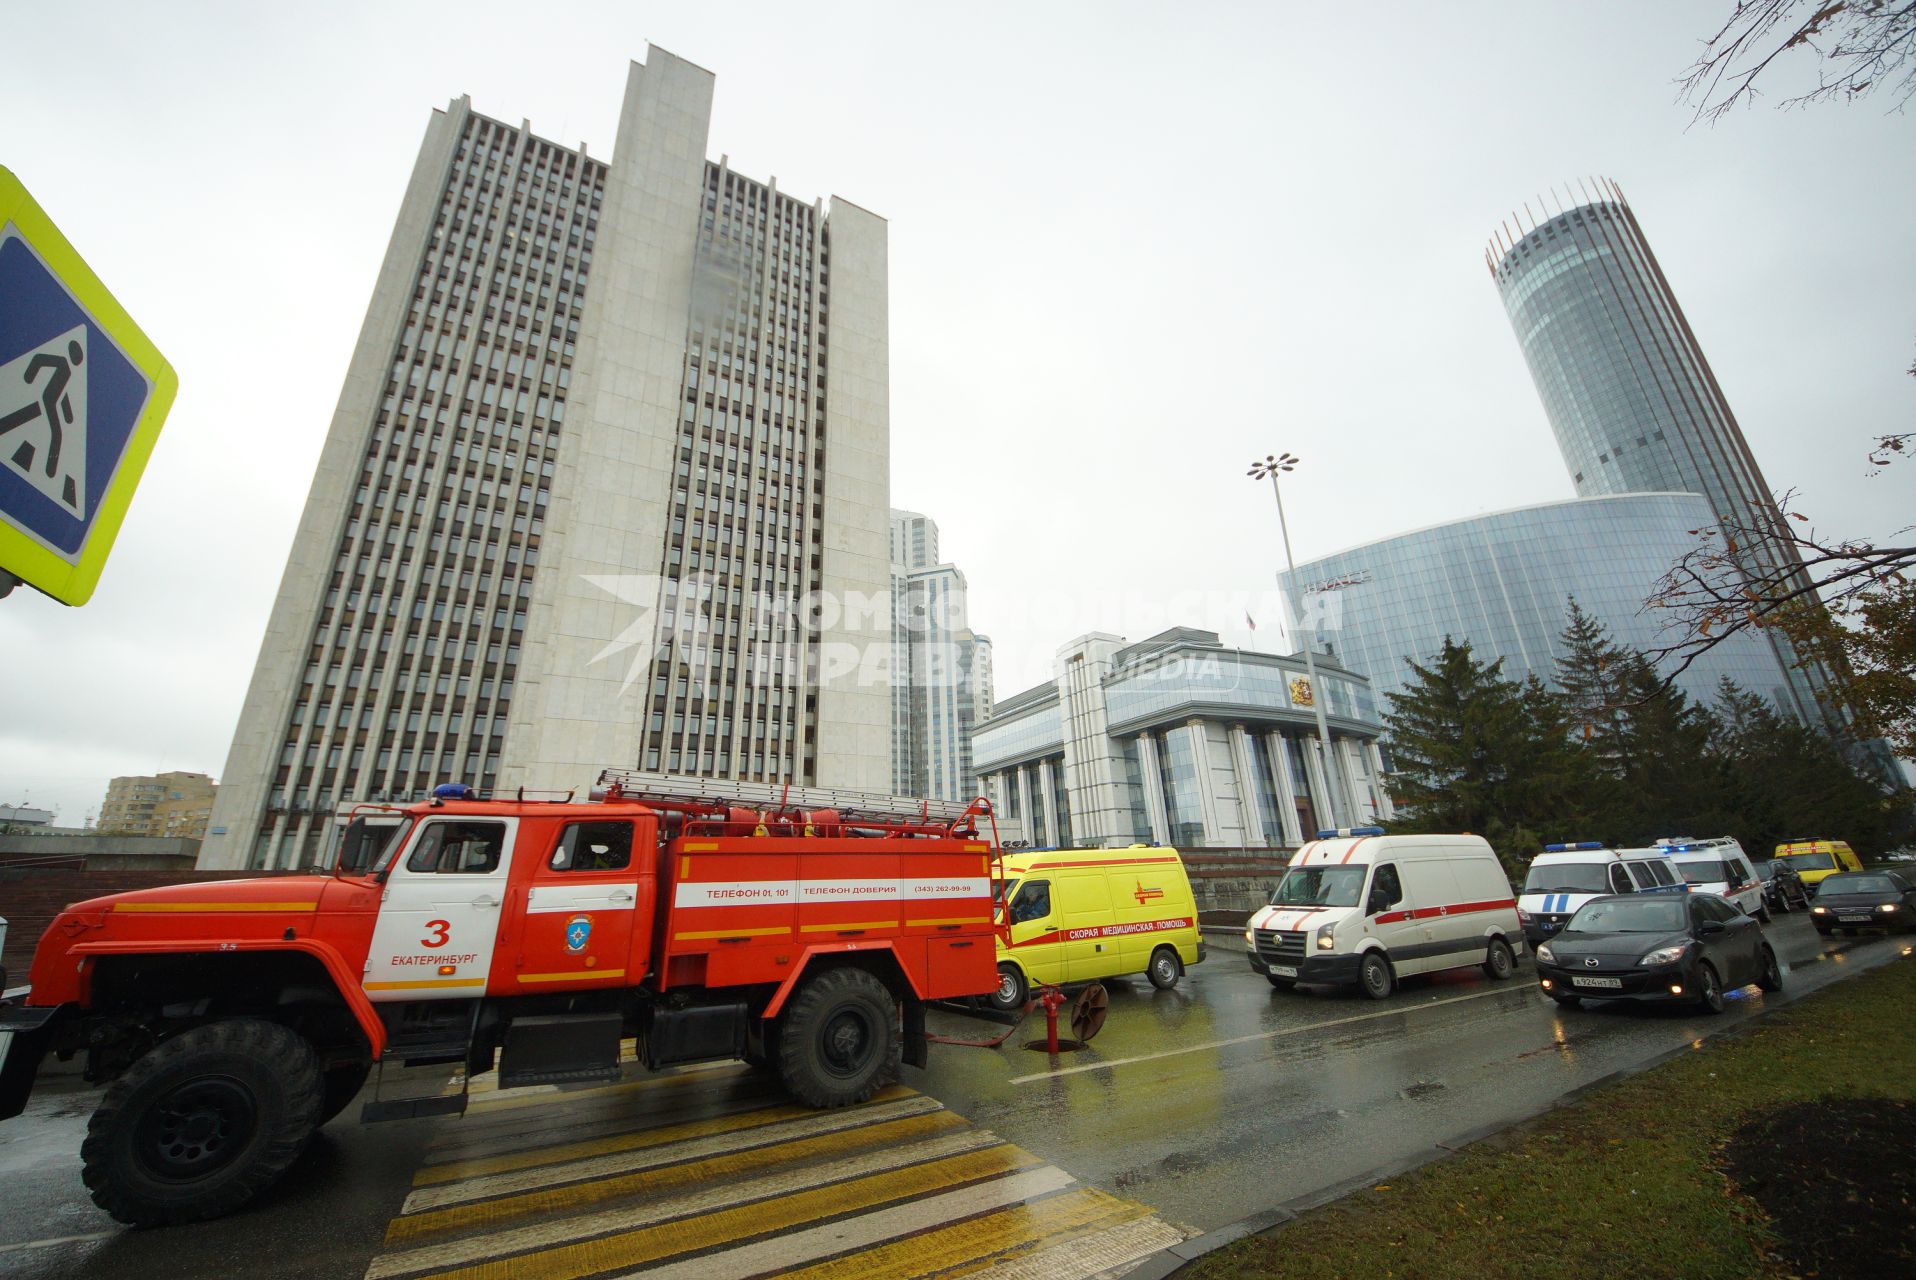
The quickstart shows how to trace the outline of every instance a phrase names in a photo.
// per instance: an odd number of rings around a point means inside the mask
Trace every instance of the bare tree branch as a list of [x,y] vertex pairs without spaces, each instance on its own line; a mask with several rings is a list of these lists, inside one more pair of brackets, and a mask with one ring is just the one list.
[[1916,525],[1897,531],[1897,545],[1879,546],[1855,539],[1835,540],[1820,534],[1790,507],[1796,496],[1792,490],[1776,499],[1777,527],[1744,527],[1730,522],[1693,531],[1700,540],[1655,585],[1645,607],[1665,615],[1668,641],[1645,655],[1658,665],[1661,687],[1668,688],[1702,656],[1740,633],[1779,626],[1804,607],[1842,610],[1869,593],[1904,584],[1916,570]]
[[1783,55],[1815,56],[1816,88],[1781,100],[1780,108],[1800,107],[1831,100],[1851,101],[1887,87],[1899,112],[1916,92],[1916,0],[1735,0],[1734,9],[1721,28],[1704,42],[1702,53],[1679,80],[1679,100],[1695,105],[1694,121],[1716,121],[1738,104],[1753,102],[1760,94],[1757,84]]

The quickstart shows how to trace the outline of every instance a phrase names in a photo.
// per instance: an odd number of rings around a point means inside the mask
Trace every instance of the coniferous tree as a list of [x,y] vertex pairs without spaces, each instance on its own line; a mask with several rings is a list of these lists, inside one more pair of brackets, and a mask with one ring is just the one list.
[[1838,742],[1825,733],[1780,714],[1770,702],[1726,680],[1721,684],[1715,711],[1714,747],[1724,784],[1724,803],[1736,814],[1736,834],[1752,857],[1766,858],[1777,844],[1807,836],[1845,839],[1867,855],[1887,848],[1900,812],[1907,814],[1910,793],[1888,796],[1869,771],[1859,770]]
[[1569,738],[1570,716],[1562,699],[1533,678],[1521,685],[1502,676],[1502,659],[1484,664],[1475,660],[1469,644],[1448,640],[1428,667],[1410,662],[1415,678],[1402,692],[1390,695],[1392,707],[1387,719],[1394,766],[1393,797],[1399,807],[1394,829],[1415,832],[1472,832],[1487,837],[1513,873],[1540,849],[1541,839],[1583,822],[1582,805],[1594,778]]

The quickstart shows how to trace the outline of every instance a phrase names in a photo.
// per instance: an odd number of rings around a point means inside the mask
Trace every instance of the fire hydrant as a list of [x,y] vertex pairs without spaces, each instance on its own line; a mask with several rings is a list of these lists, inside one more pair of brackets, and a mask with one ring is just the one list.
[[1055,986],[1047,986],[1042,989],[1039,1000],[1045,1011],[1047,1027],[1047,1051],[1054,1055],[1059,1052],[1058,1035],[1058,1010],[1066,1002],[1062,990]]

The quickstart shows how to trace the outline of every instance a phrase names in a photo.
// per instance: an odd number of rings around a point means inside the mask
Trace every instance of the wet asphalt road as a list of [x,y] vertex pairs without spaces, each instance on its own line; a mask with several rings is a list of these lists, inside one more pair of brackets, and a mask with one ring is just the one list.
[[[1110,984],[1109,1021],[1089,1048],[1057,1059],[1017,1046],[1044,1033],[1037,1016],[999,1050],[937,1047],[928,1071],[906,1070],[904,1083],[1092,1185],[1153,1207],[1172,1222],[1206,1232],[1489,1126],[1536,1115],[1565,1092],[1694,1041],[1905,951],[1902,939],[1853,941],[1829,958],[1804,916],[1781,918],[1766,931],[1789,970],[1781,998],[1744,989],[1719,1018],[1683,1009],[1597,1006],[1562,1011],[1538,994],[1527,959],[1511,982],[1494,983],[1475,970],[1409,981],[1387,1002],[1325,990],[1274,992],[1227,939],[1211,935],[1211,957],[1169,993],[1140,980]],[[419,1121],[362,1128],[343,1117],[326,1128],[288,1179],[254,1210],[217,1222],[160,1231],[125,1232],[92,1205],[80,1183],[78,1149],[96,1094],[73,1078],[36,1097],[28,1115],[0,1126],[0,1276],[102,1280],[244,1275],[359,1280],[405,1196],[429,1140],[454,1121]],[[984,1039],[1004,1029],[988,1021],[935,1010],[933,1031]]]
[[[1765,932],[1788,971],[1779,997],[1745,988],[1714,1018],[1680,1007],[1636,1007],[1620,1001],[1561,1010],[1538,991],[1528,956],[1512,980],[1497,984],[1475,969],[1407,980],[1388,1001],[1323,988],[1279,993],[1250,970],[1241,950],[1210,934],[1210,957],[1171,992],[1157,992],[1143,979],[1110,984],[1109,1021],[1087,1050],[1061,1055],[1054,1070],[1046,1054],[1018,1048],[939,1051],[913,1082],[951,1108],[1092,1183],[1141,1201],[1174,1222],[1208,1232],[1491,1126],[1538,1115],[1566,1092],[1761,1015],[1764,1011],[1903,953],[1905,939],[1832,940],[1830,958],[1805,916],[1779,917]],[[1036,1015],[1010,1044],[1043,1036]],[[984,1024],[952,1017],[976,1039]]]

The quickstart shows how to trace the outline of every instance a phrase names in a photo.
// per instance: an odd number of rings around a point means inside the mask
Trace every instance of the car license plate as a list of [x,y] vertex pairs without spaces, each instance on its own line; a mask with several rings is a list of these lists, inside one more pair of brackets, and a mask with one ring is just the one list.
[[1867,915],[1840,915],[1838,918],[1839,922],[1846,923],[1864,923],[1869,921],[1870,917]]
[[1551,921],[1545,921],[1542,926],[1543,932],[1550,932],[1556,930],[1559,926],[1559,922]]
[[1597,989],[1620,989],[1622,984],[1619,978],[1573,975],[1572,980],[1573,985],[1577,987]]
[[1298,976],[1298,968],[1294,966],[1272,965],[1269,969],[1274,976],[1293,978]]

